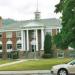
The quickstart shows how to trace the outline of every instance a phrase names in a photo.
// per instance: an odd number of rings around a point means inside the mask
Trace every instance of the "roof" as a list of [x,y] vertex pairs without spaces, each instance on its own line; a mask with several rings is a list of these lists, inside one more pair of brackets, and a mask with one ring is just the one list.
[[22,25],[27,28],[28,26],[28,28],[31,27],[35,27],[44,26],[44,24],[37,21],[32,21],[34,22],[30,22],[25,25],[26,24]]
[[42,19],[35,21],[37,20],[28,20],[22,21],[18,21],[15,23],[8,25],[4,25],[4,27],[0,29],[0,31],[5,30],[19,30],[22,26],[26,27],[27,25],[27,27],[34,26],[56,26],[61,27],[61,21],[59,19],[53,18],[49,18],[47,19]]

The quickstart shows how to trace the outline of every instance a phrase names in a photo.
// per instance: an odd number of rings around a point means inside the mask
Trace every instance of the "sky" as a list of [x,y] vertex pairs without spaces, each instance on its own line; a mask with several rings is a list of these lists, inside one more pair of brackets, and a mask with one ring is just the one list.
[[[37,5],[37,0],[0,0],[0,16],[2,16],[2,18],[7,19],[5,18],[10,18],[16,20],[25,20],[34,19],[34,12],[36,11]],[[59,18],[61,14],[60,13],[58,14],[54,13],[55,7],[55,5],[59,3],[60,0],[38,0],[38,9],[41,13],[41,18]]]

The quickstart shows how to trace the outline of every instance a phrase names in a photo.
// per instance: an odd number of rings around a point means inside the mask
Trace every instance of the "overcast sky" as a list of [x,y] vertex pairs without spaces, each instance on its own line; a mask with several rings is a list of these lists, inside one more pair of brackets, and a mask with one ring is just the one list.
[[[0,16],[2,16],[2,18],[11,18],[17,20],[21,20],[34,19],[34,13],[36,10],[37,4],[37,0],[0,0]],[[55,7],[56,4],[59,3],[59,0],[38,0],[38,8],[41,13],[41,18],[56,18],[54,17],[59,18],[60,16],[60,14],[56,14],[54,13]]]

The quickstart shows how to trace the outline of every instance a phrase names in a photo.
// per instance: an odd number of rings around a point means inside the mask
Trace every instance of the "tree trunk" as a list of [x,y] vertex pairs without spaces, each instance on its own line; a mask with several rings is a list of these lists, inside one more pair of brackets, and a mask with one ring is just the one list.
[[7,59],[7,51],[4,49],[2,53],[2,59],[5,60]]

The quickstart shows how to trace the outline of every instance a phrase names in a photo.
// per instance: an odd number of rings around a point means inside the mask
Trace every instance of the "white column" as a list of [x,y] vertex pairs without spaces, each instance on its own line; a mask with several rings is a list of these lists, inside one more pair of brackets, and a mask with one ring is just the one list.
[[25,41],[26,43],[25,34],[25,30],[24,32],[24,36],[23,34],[24,40],[23,39],[24,43],[24,50],[26,50],[26,45]]
[[21,38],[22,50],[24,50],[24,41],[23,30],[21,30]]
[[59,27],[59,32],[60,34],[61,30]]
[[41,50],[44,50],[44,36],[45,38],[44,33],[44,29],[41,29]]
[[29,31],[28,30],[26,31],[27,35],[27,51],[29,51]]
[[36,29],[36,51],[38,51],[38,31]]

